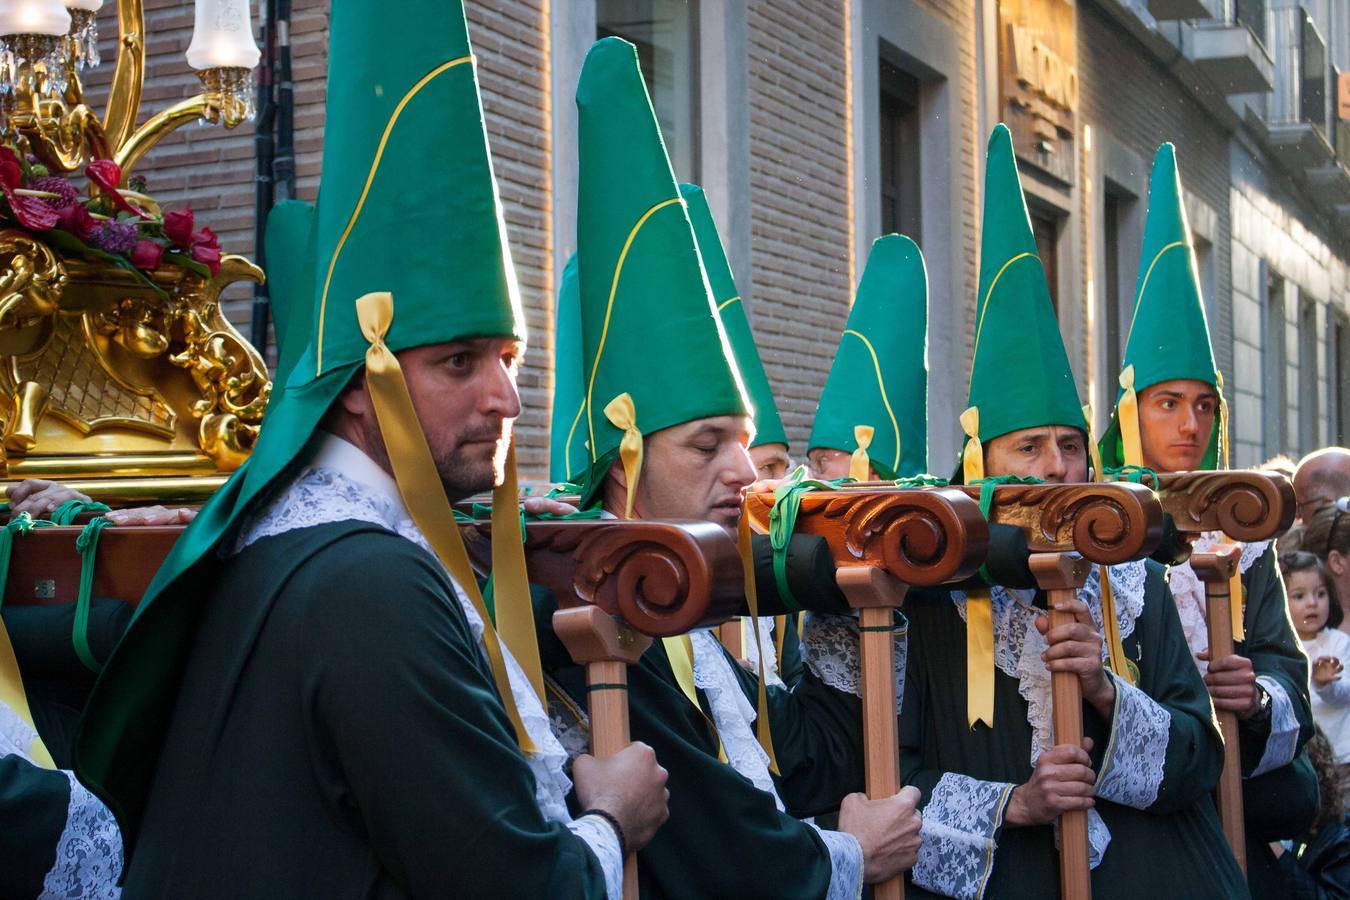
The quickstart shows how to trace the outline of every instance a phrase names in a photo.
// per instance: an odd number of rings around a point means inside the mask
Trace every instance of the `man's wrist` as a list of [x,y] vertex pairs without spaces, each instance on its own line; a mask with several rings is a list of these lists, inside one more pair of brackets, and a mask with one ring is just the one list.
[[1239,718],[1255,726],[1268,726],[1271,718],[1271,696],[1264,686],[1258,682],[1253,685],[1253,701],[1244,714],[1239,714]]

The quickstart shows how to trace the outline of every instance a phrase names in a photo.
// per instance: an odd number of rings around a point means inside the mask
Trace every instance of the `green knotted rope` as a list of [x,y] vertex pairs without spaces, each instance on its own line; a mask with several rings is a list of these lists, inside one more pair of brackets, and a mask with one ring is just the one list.
[[23,512],[0,528],[0,605],[3,605],[3,593],[7,583],[13,544],[15,534],[26,534],[35,528],[49,527],[54,524],[48,520],[33,519],[27,512]]
[[[988,522],[996,487],[1002,485],[1025,485],[1044,484],[1044,480],[1034,477],[1024,477],[1012,475],[992,476],[970,482],[971,486],[981,486],[979,506],[982,515]],[[986,564],[982,563],[977,574],[988,586],[995,586],[996,582],[986,568]]]
[[1138,484],[1150,485],[1156,488],[1158,484],[1158,479],[1155,470],[1144,466],[1126,465],[1118,468],[1104,468],[1104,475],[1115,480]]
[[834,490],[846,483],[851,483],[853,479],[846,478],[831,482],[807,479],[805,466],[800,466],[774,490],[774,501],[769,518],[769,535],[773,556],[773,567],[776,584],[780,598],[792,613],[800,612],[802,608],[790,589],[787,574],[787,548],[793,534],[803,495],[816,490]]
[[951,485],[949,479],[929,474],[921,474],[902,478],[895,479],[893,483],[899,488],[907,489],[929,487],[946,487]]
[[72,635],[73,646],[77,656],[88,669],[97,675],[103,668],[93,653],[89,643],[88,630],[97,547],[101,531],[114,523],[103,516],[96,516],[85,525],[76,541],[76,547],[81,557],[81,570]]
[[69,526],[74,524],[77,517],[85,512],[104,513],[110,511],[110,507],[102,502],[77,499],[73,499],[61,503],[50,515],[50,521],[54,524],[60,526]]

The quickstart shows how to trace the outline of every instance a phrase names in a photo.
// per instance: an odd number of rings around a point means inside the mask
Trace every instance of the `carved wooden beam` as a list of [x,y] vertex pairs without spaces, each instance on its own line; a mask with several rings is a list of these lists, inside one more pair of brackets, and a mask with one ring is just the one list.
[[[968,578],[982,565],[988,546],[988,527],[976,503],[958,489],[891,489],[880,490],[841,490],[803,493],[794,531],[824,537],[833,551],[838,566],[869,566],[883,569],[908,586],[930,586]],[[749,494],[746,507],[753,528],[766,533],[774,498],[771,493]]]
[[[645,520],[592,519],[588,520],[529,522],[526,529],[525,552],[530,581],[552,589],[562,610],[590,603],[622,619],[638,632],[656,637],[677,636],[699,627],[716,624],[736,615],[745,598],[741,561],[734,542],[721,528],[709,522]],[[462,527],[470,555],[481,573],[490,566],[490,523],[478,522]]]
[[1292,524],[1296,513],[1295,495],[1290,480],[1282,474],[1250,470],[1230,470],[1169,473],[1144,473],[1140,482],[1156,491],[1164,512],[1170,514],[1179,530],[1189,532],[1221,531],[1232,539],[1246,542],[1272,539],[1287,531]]
[[[81,571],[81,559],[75,543],[82,530],[81,526],[37,528],[25,534],[14,534],[9,571],[4,590],[4,603],[21,605],[53,605],[77,600]],[[100,534],[96,553],[92,596],[120,599],[137,606],[170,549],[186,525],[107,528]]]

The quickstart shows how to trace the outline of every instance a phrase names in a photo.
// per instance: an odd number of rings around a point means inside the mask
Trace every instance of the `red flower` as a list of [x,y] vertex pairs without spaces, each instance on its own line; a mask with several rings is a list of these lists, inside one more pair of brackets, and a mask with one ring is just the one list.
[[148,214],[128,201],[118,190],[122,175],[120,168],[113,160],[100,160],[91,161],[84,170],[87,177],[107,195],[117,209],[129,212],[142,218],[151,218]]
[[163,226],[167,236],[174,245],[186,251],[190,249],[193,243],[194,212],[190,209],[185,209],[180,211],[166,211],[163,216]]
[[219,274],[222,253],[218,245],[217,237],[210,228],[206,227],[200,232],[193,235],[195,242],[191,249],[191,257],[196,261],[207,266],[213,278]]
[[13,191],[21,186],[23,173],[22,166],[13,150],[7,146],[1,146],[0,151],[0,187],[18,223],[29,230],[40,231],[47,230],[55,226],[58,220],[58,213],[47,204],[42,198],[18,196]]
[[131,263],[138,268],[145,270],[153,270],[160,266],[164,252],[164,247],[154,241],[144,240],[138,240],[130,254]]
[[58,217],[57,222],[62,230],[74,235],[82,241],[88,242],[100,223],[92,217],[87,208],[82,204],[77,203],[62,210],[58,213],[53,213]]

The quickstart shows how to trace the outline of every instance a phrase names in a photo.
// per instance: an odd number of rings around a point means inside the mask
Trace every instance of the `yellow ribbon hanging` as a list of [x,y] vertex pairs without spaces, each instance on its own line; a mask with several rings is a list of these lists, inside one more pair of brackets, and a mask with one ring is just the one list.
[[784,673],[783,664],[783,656],[786,634],[788,626],[788,618],[785,614],[774,617],[775,639],[775,655],[780,676]]
[[513,439],[508,450],[503,483],[494,489],[491,519],[493,540],[491,546],[493,589],[496,625],[499,634],[526,675],[542,704],[545,700],[545,688],[523,544],[522,524],[519,512],[515,443]]
[[496,628],[489,616],[447,496],[407,388],[399,362],[383,340],[393,319],[393,297],[388,291],[365,294],[355,302],[361,331],[370,344],[366,354],[366,381],[394,476],[408,512],[451,576],[470,599],[484,626],[483,641],[494,683],[515,732],[520,749],[528,756],[538,752],[523,724],[513,696]]
[[[1245,610],[1245,591],[1242,580],[1240,563],[1230,578],[1230,616],[1233,641],[1245,641],[1245,634],[1244,616]],[[1224,534],[1221,539],[1222,545],[1241,547],[1241,545]]]
[[857,481],[863,482],[871,480],[871,472],[870,459],[867,451],[873,439],[875,430],[872,426],[862,425],[854,425],[854,432],[855,440],[858,446],[852,453],[850,461],[849,476]]
[[978,408],[972,406],[963,412],[959,419],[962,428],[968,439],[962,453],[963,469],[963,480],[967,485],[984,478],[983,450],[979,437],[979,415]]
[[633,507],[643,459],[643,436],[636,423],[636,411],[631,395],[625,391],[612,399],[603,409],[606,417],[615,427],[625,431],[620,443],[619,453],[627,481],[624,519],[633,518]]
[[1230,468],[1229,448],[1229,409],[1223,391],[1223,378],[1221,372],[1216,370],[1215,374],[1216,380],[1216,388],[1219,400],[1219,450],[1217,464],[1221,464],[1222,468],[1226,470]]
[[728,760],[714,722],[699,702],[693,672],[693,652],[691,639],[688,634],[662,638],[662,643],[678,687],[692,706],[702,715],[718,744],[718,759],[725,764]]
[[[1110,665],[1113,672],[1133,685],[1137,684],[1137,668],[1126,657],[1120,633],[1113,590],[1109,578],[1108,566],[1099,566],[1100,594],[1105,637]],[[1104,480],[1104,470],[1094,426],[1093,408],[1090,402],[1082,407],[1088,440],[1089,453],[1093,469],[1091,479],[1096,482]]]
[[748,515],[742,514],[738,528],[738,549],[743,565],[744,590],[750,616],[742,628],[742,642],[745,642],[745,624],[753,630],[758,666],[757,712],[756,731],[757,738],[768,757],[770,770],[775,774],[780,774],[772,739],[767,696],[767,677],[764,648],[758,623],[757,587]]
[[983,721],[989,729],[993,727],[994,709],[994,634],[992,614],[992,603],[990,591],[984,588],[970,591],[967,595],[966,605],[967,619],[967,709],[968,727],[973,728],[977,722]]
[[1130,466],[1144,466],[1135,378],[1134,366],[1130,364],[1120,373],[1119,382],[1124,391],[1117,405],[1117,414],[1123,448],[1124,463]]
[[[21,720],[36,732],[36,727],[27,701],[19,667],[7,631],[0,621],[0,704],[7,706],[17,714]],[[31,761],[39,767],[53,770],[57,767],[41,737],[36,735],[30,745],[28,755]]]

